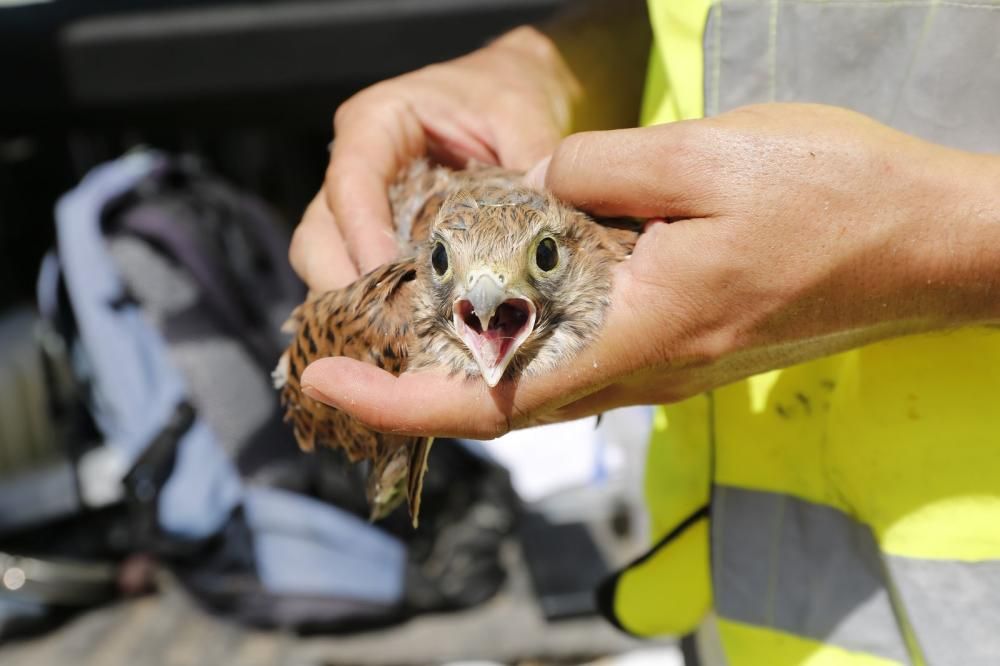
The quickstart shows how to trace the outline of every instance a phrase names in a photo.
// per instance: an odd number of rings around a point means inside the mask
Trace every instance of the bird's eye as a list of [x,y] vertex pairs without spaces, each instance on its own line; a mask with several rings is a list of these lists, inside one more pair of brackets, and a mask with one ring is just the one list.
[[442,242],[437,242],[433,250],[431,256],[431,261],[433,269],[439,276],[443,275],[447,272],[449,263],[447,251]]
[[543,271],[551,271],[558,264],[558,253],[555,241],[550,237],[546,237],[539,242],[536,251],[536,263],[539,269]]

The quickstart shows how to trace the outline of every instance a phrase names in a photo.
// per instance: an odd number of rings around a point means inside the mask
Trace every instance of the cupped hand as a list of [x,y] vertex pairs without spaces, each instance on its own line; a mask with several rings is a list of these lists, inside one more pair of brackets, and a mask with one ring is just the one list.
[[491,438],[520,426],[584,416],[622,405],[675,401],[756,373],[898,335],[1000,319],[997,249],[1000,245],[997,158],[970,154],[923,142],[846,110],[822,106],[777,104],[745,108],[710,119],[638,129],[579,134],[563,140],[549,162],[534,172],[557,196],[594,214],[672,220],[648,225],[631,258],[617,267],[611,306],[599,339],[555,372],[502,383],[490,391],[483,382],[431,372],[412,372],[396,377],[374,367],[344,358],[321,359],[306,370],[301,380],[309,395],[349,412],[375,429],[405,433]]
[[296,229],[290,249],[291,265],[313,290],[321,291],[341,287],[395,256],[398,251],[386,192],[399,171],[414,159],[428,155],[440,163],[461,167],[471,160],[524,170],[550,152],[569,128],[571,103],[576,83],[549,39],[533,28],[524,27],[505,35],[481,50],[449,62],[433,65],[365,89],[340,106],[334,117],[335,139],[324,183]]

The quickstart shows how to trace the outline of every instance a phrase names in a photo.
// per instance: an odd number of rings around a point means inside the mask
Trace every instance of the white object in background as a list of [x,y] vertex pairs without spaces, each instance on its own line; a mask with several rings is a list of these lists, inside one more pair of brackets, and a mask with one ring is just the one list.
[[679,648],[673,645],[644,648],[613,656],[606,657],[590,663],[585,666],[684,666],[684,658]]
[[622,459],[618,482],[621,498],[629,508],[631,519],[631,534],[636,543],[647,543],[649,538],[649,524],[645,501],[645,469],[648,447],[653,425],[654,408],[650,406],[636,406],[609,411],[605,414],[601,424],[601,430],[606,438],[608,451],[616,453]]
[[119,447],[103,445],[88,450],[80,457],[77,467],[80,497],[84,505],[93,509],[105,507],[122,499],[125,495],[122,480],[128,472],[128,464]]
[[604,413],[599,427],[595,417],[515,431],[495,440],[476,443],[510,471],[512,483],[521,498],[527,502],[536,502],[564,491],[603,483],[609,479],[624,477],[626,484],[634,484],[641,490],[641,471],[651,424],[651,407],[631,407]]
[[496,460],[505,466],[510,472],[512,484],[520,497],[527,502],[534,502],[561,490],[590,483],[594,479],[599,467],[596,460],[601,448],[595,417],[514,431],[494,440],[482,442],[481,446]]

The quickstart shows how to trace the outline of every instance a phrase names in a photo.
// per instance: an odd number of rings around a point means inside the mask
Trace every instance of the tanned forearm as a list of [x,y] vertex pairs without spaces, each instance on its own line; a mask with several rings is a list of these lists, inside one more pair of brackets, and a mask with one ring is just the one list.
[[[945,169],[927,170],[927,180],[934,178],[941,182],[927,182],[925,189],[937,188],[941,193],[940,217],[923,220],[922,232],[916,233],[913,264],[923,271],[911,276],[915,289],[922,289],[929,309],[944,327],[972,324],[1000,324],[1000,156],[976,154],[942,149],[942,163],[949,166]],[[947,177],[941,178],[940,173],[948,173]]]

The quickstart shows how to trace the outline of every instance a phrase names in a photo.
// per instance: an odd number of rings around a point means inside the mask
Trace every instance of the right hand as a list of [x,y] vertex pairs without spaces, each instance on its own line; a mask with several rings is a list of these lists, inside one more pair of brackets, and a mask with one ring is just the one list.
[[576,83],[551,41],[537,30],[525,27],[512,31],[482,49],[452,61],[434,65],[380,83],[361,91],[338,108],[334,120],[335,141],[324,182],[296,230],[290,248],[291,265],[312,290],[321,291],[342,287],[381,264],[394,258],[398,251],[387,192],[398,172],[411,161],[426,155],[439,162],[460,168],[470,160],[524,171],[551,152],[569,129],[572,101],[577,92]]
[[1000,322],[1000,156],[963,152],[918,140],[851,111],[821,105],[771,104],[739,109],[707,119],[617,131],[579,133],[562,142],[538,181],[562,201],[599,216],[674,219],[649,225],[628,260],[617,263],[607,316],[593,342],[550,372],[522,376],[492,388],[441,368],[408,371],[398,376],[370,364],[342,357],[318,359],[301,374],[305,394],[345,411],[372,429],[399,435],[492,438],[516,427],[581,417],[627,405],[674,402],[764,371],[788,366],[896,336]]

